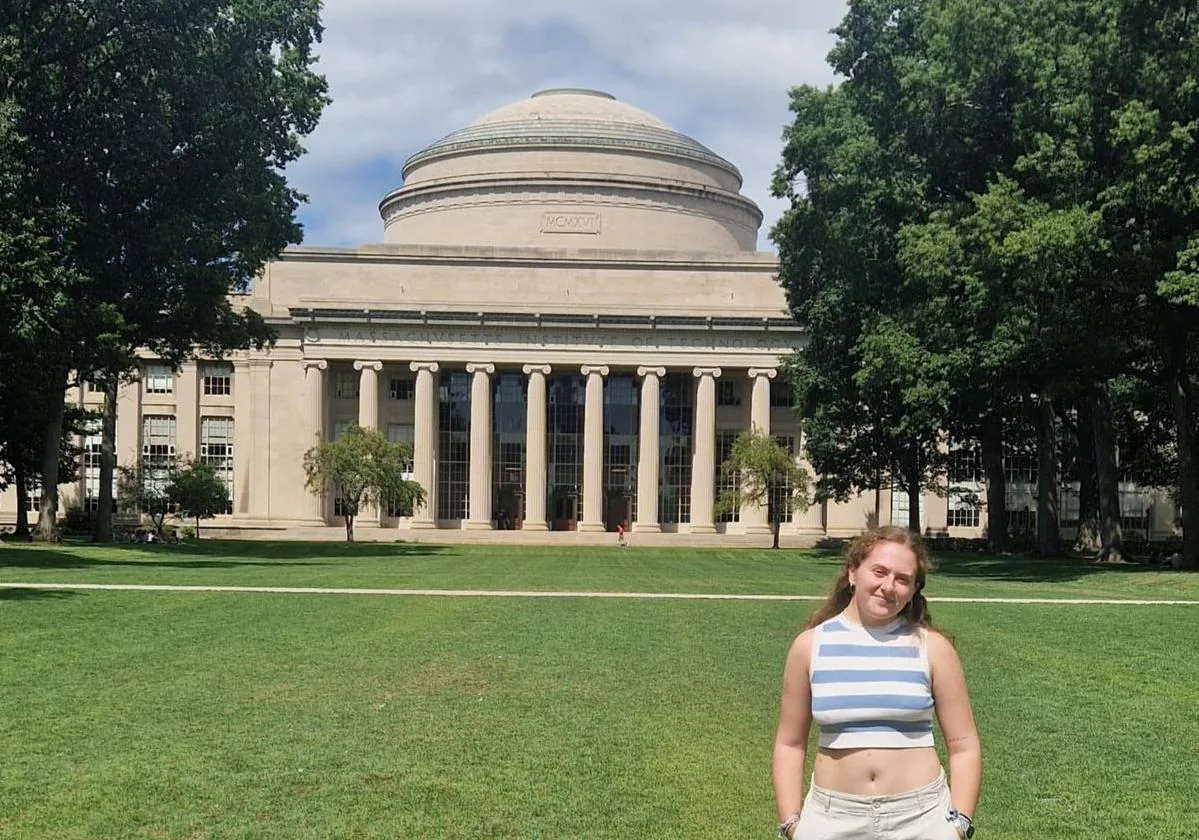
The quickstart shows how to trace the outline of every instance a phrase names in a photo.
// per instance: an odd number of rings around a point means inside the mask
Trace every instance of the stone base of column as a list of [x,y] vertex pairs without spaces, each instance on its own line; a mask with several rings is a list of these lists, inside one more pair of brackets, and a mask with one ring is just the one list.
[[718,532],[714,524],[692,524],[690,528],[690,534],[714,534]]
[[662,528],[660,523],[648,523],[634,522],[632,526],[632,533],[662,533]]
[[773,529],[770,525],[756,524],[747,524],[744,529],[744,533],[747,535],[773,535]]
[[526,531],[546,532],[549,530],[547,521],[536,521],[526,520],[522,522],[521,530]]
[[436,522],[431,519],[415,518],[411,521],[410,530],[433,530],[437,528]]
[[492,522],[488,521],[480,521],[468,520],[463,523],[463,530],[473,531],[494,530]]
[[810,525],[801,525],[794,531],[800,535],[811,536],[825,536],[825,530],[822,526]]
[[590,533],[601,533],[607,530],[603,522],[581,522],[578,526],[578,531]]

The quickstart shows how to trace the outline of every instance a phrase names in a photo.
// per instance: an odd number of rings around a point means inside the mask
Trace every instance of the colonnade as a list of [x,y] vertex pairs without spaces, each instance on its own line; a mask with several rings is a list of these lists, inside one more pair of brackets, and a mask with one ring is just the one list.
[[[613,372],[610,365],[555,366],[548,364],[526,364],[520,369],[527,378],[524,510],[521,528],[532,531],[547,531],[547,382],[552,373],[581,374],[585,381],[582,465],[582,516],[577,528],[583,531],[604,531],[604,380]],[[727,371],[714,365],[686,368],[696,380],[690,496],[690,532],[715,533],[717,402],[717,382]],[[471,378],[469,494],[468,515],[462,526],[469,529],[490,529],[493,521],[492,497],[492,389],[497,365],[483,361],[465,364],[464,369]],[[637,516],[631,527],[636,532],[661,532],[658,510],[661,382],[668,372],[665,366],[641,366],[634,368],[640,383],[640,410],[636,472]],[[436,528],[438,397],[436,377],[444,369],[437,361],[412,361],[407,367],[415,374],[413,478],[426,489],[427,502],[414,512],[411,528]],[[304,360],[307,439],[324,437],[326,378],[330,363],[323,360]],[[727,374],[745,376],[750,384],[749,420],[754,428],[770,433],[771,381],[778,375],[775,368],[750,368]],[[359,374],[358,424],[364,428],[379,428],[379,360],[353,360],[353,367]],[[768,532],[767,511],[761,506],[741,507],[740,519],[747,534]],[[310,496],[308,519],[323,519],[321,498]]]

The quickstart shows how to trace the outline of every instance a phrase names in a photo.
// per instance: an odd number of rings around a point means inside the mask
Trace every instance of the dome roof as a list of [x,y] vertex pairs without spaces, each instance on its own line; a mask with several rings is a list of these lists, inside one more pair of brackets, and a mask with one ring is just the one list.
[[409,158],[403,168],[403,186],[386,195],[380,205],[386,242],[428,245],[479,245],[523,247],[709,251],[718,252],[755,250],[762,213],[752,201],[740,194],[743,179],[735,166],[699,142],[670,128],[662,120],[600,91],[557,87],[505,106],[444,137]]
[[539,147],[637,150],[690,160],[723,170],[733,176],[739,187],[743,179],[736,167],[697,141],[672,129],[659,119],[604,92],[578,88],[553,88],[534,93],[530,98],[507,105],[444,137],[408,159],[403,168],[404,177],[423,164],[445,156],[509,149]]

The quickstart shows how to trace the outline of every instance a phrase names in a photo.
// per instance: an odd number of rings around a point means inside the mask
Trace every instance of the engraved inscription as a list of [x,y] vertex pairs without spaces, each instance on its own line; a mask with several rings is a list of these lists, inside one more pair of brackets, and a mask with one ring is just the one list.
[[601,230],[601,215],[597,213],[566,213],[548,212],[542,214],[541,233],[599,234]]

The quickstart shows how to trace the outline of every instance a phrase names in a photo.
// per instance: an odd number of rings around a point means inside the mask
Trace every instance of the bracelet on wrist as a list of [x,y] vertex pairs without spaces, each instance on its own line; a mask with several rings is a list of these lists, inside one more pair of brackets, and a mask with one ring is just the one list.
[[791,840],[793,831],[800,821],[800,814],[797,812],[786,817],[778,826],[777,836],[786,840]]

